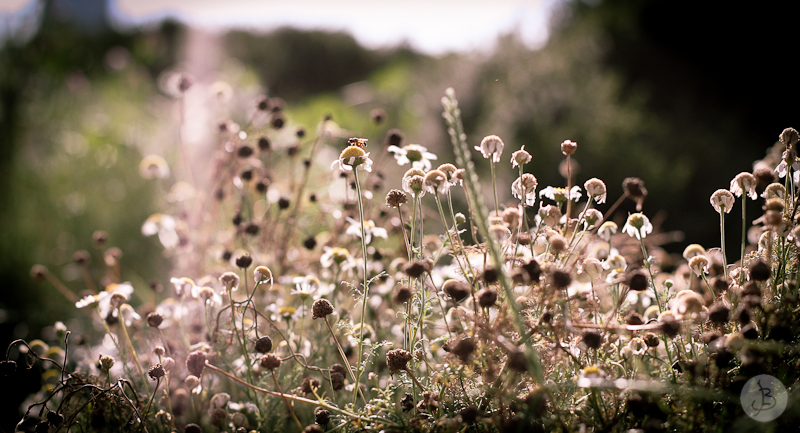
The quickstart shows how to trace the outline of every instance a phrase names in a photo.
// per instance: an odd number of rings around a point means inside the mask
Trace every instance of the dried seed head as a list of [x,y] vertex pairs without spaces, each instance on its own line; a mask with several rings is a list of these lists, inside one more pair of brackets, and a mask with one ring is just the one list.
[[88,251],[84,250],[79,250],[74,252],[72,258],[75,263],[81,266],[86,266],[90,263],[91,257]]
[[338,373],[344,376],[346,374],[347,370],[343,365],[339,364],[335,364],[330,367],[330,371]]
[[113,366],[115,362],[115,358],[111,356],[100,354],[99,359],[100,368],[106,371],[110,370]]
[[268,336],[263,336],[256,340],[255,345],[255,351],[263,354],[267,353],[271,351],[273,347],[273,343],[272,339]]
[[654,333],[653,332],[649,332],[647,333],[646,333],[643,339],[646,345],[651,348],[656,347],[659,345],[660,340],[658,336]]
[[326,299],[322,298],[315,301],[312,305],[312,319],[323,318],[333,313],[334,309],[331,303]]
[[625,320],[627,325],[637,326],[639,325],[643,325],[644,323],[643,317],[639,313],[635,311],[631,311],[626,317]]
[[797,131],[793,128],[787,128],[782,131],[779,137],[780,142],[788,148],[795,147],[798,141],[799,136]]
[[309,250],[313,250],[316,246],[317,242],[314,236],[313,235],[308,237],[303,241],[303,243],[304,247]]
[[387,352],[386,358],[386,362],[389,369],[392,374],[396,373],[407,368],[407,364],[412,358],[411,353],[402,349],[392,349]]
[[516,349],[510,352],[509,351],[507,362],[509,367],[513,370],[522,373],[528,372],[528,366],[527,359],[524,352],[520,350]]
[[567,156],[574,154],[577,149],[577,143],[570,140],[565,140],[565,141],[561,143],[560,147],[563,154]]
[[476,295],[479,304],[482,308],[486,308],[494,306],[497,300],[498,296],[496,291],[490,288],[484,288],[479,291]]
[[166,373],[162,365],[160,364],[156,364],[155,366],[151,367],[148,371],[148,376],[153,380],[157,380],[162,377],[164,377]]
[[300,387],[303,392],[307,394],[311,394],[314,390],[319,388],[321,384],[319,380],[315,378],[306,377],[303,380]]
[[43,281],[47,276],[49,271],[44,265],[36,264],[31,268],[30,273],[31,277],[36,281]]
[[401,147],[403,142],[404,136],[402,132],[398,129],[390,129],[386,135],[385,142],[386,146],[394,146]]
[[148,314],[146,319],[148,326],[155,328],[158,328],[161,324],[163,322],[163,318],[159,313],[155,312],[152,312]]
[[449,190],[451,184],[448,180],[446,175],[438,169],[434,169],[427,173],[424,178],[423,185],[426,190],[432,194],[446,194]]
[[661,323],[661,330],[666,336],[670,338],[674,338],[681,330],[681,326],[680,322],[676,321],[671,314],[665,314],[658,319]]
[[270,353],[261,357],[259,363],[261,367],[267,370],[271,371],[280,367],[282,363],[282,359],[278,356],[274,354]]
[[324,427],[325,426],[330,422],[330,413],[328,410],[324,409],[319,409],[315,411],[315,423],[319,425]]
[[157,346],[153,349],[153,353],[156,357],[160,357],[163,356],[166,352],[165,348],[162,346]]
[[374,124],[379,125],[383,124],[387,117],[386,113],[383,109],[377,108],[370,111],[369,116],[371,120]]
[[553,234],[549,239],[551,249],[554,254],[559,254],[563,252],[567,249],[568,243],[567,239],[559,234]]
[[237,258],[235,261],[236,266],[242,269],[246,269],[247,268],[251,265],[253,261],[252,257],[248,254],[246,254]]
[[562,270],[554,269],[551,274],[552,283],[556,288],[560,289],[564,289],[568,287],[572,283],[572,279],[570,273]]
[[647,275],[640,269],[636,269],[631,271],[626,274],[626,285],[632,290],[640,292],[647,290],[649,284]]
[[471,338],[463,338],[456,343],[451,349],[450,352],[458,357],[462,362],[466,363],[471,355],[475,350],[475,344]]
[[242,144],[237,150],[237,156],[241,158],[247,158],[253,155],[254,151],[252,147],[246,144]]
[[771,275],[771,268],[768,264],[761,260],[757,260],[749,264],[749,272],[751,280],[758,281],[766,281]]
[[406,286],[400,286],[395,295],[394,301],[399,304],[405,303],[412,298],[413,294],[412,290]]
[[623,184],[623,188],[627,195],[633,199],[637,204],[637,212],[641,212],[642,204],[647,195],[647,191],[642,180],[638,178],[634,177],[624,178]]
[[202,430],[199,425],[192,423],[185,425],[184,432],[187,433],[202,433]]
[[402,271],[412,278],[418,278],[423,275],[426,271],[430,271],[432,268],[432,263],[427,263],[428,259],[423,260],[415,260],[410,263],[406,264]]
[[312,425],[307,426],[303,429],[302,433],[325,433],[325,430],[320,427],[320,426],[316,424],[312,424]]
[[458,303],[467,298],[470,294],[470,286],[465,282],[458,280],[452,279],[447,281],[443,284],[442,289],[445,293],[452,298],[454,302]]
[[336,391],[343,389],[345,385],[345,376],[341,373],[335,371],[331,373],[331,377],[332,389]]
[[189,354],[186,359],[186,366],[188,371],[194,376],[201,377],[205,366],[206,356],[204,352],[197,350]]
[[219,278],[220,283],[229,291],[233,291],[237,290],[240,282],[240,278],[236,273],[230,272],[224,272]]
[[730,308],[726,305],[722,303],[716,303],[709,308],[709,319],[712,323],[721,324],[726,324],[729,320],[730,312]]
[[602,343],[602,335],[595,331],[585,331],[582,335],[582,340],[588,348],[592,349],[596,349],[600,347]]
[[404,204],[406,204],[408,201],[407,195],[404,192],[397,189],[392,189],[387,194],[386,199],[386,203],[388,207],[394,208],[398,208]]

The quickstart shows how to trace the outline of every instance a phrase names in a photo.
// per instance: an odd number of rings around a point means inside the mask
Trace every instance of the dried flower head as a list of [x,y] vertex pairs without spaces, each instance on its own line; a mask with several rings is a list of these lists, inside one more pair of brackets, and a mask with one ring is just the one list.
[[484,137],[479,146],[475,146],[475,150],[480,151],[484,158],[489,159],[491,158],[492,162],[500,162],[500,158],[503,151],[504,145],[503,141],[497,135],[491,135]]
[[678,319],[685,317],[697,317],[695,316],[704,310],[705,303],[702,297],[697,293],[691,290],[683,290],[678,293],[673,301],[671,310],[674,316]]
[[735,199],[733,195],[730,191],[723,189],[719,189],[713,193],[710,199],[710,202],[714,208],[718,213],[729,213],[732,209]]
[[627,195],[633,199],[637,204],[637,211],[641,211],[642,206],[643,202],[646,197],[648,192],[645,187],[644,183],[641,179],[634,177],[630,177],[623,180],[623,189]]
[[531,154],[524,149],[524,145],[519,150],[512,153],[511,159],[512,167],[517,168],[515,167],[521,166],[530,162],[532,158]]
[[205,366],[206,356],[204,352],[199,350],[191,352],[187,357],[186,360],[186,366],[188,371],[194,376],[201,377]]
[[275,354],[269,353],[263,356],[262,356],[258,364],[263,368],[267,370],[274,370],[280,367],[282,363],[282,359]]
[[577,149],[577,143],[570,140],[565,140],[560,145],[562,153],[566,156],[568,156],[574,154]]
[[312,305],[312,319],[323,318],[333,313],[334,309],[331,303],[326,299],[322,298],[315,301]]
[[738,197],[740,197],[745,193],[750,199],[755,200],[758,196],[756,191],[757,181],[755,176],[746,172],[741,172],[730,182],[730,191]]
[[425,175],[423,185],[426,191],[430,192],[432,194],[445,194],[448,192],[451,185],[445,174],[437,169],[435,169],[430,171]]
[[602,342],[602,335],[595,331],[585,331],[582,335],[582,340],[586,346],[590,349],[597,349],[601,346]]
[[645,291],[648,288],[649,282],[647,275],[640,269],[637,269],[627,272],[625,279],[626,279],[625,283],[631,290],[639,292]]
[[392,349],[387,352],[386,357],[386,362],[389,369],[392,374],[396,373],[407,368],[407,364],[412,358],[411,353],[402,349]]
[[306,377],[303,380],[300,387],[303,392],[307,394],[310,394],[320,387],[321,383],[318,379]]
[[163,317],[162,315],[156,312],[152,312],[147,315],[146,320],[148,326],[155,328],[159,327],[163,321]]
[[468,283],[458,280],[452,279],[448,280],[443,284],[442,288],[443,292],[452,298],[454,302],[458,303],[465,299],[469,296],[471,291]]
[[115,358],[111,356],[102,354],[100,354],[99,359],[99,364],[101,369],[105,371],[107,371],[111,369],[115,363]]
[[471,338],[461,338],[456,344],[452,346],[450,352],[458,357],[464,363],[468,362],[470,355],[476,350],[475,344]]
[[224,286],[226,290],[231,291],[236,291],[238,288],[240,282],[240,278],[236,273],[232,272],[224,272],[219,278],[220,283]]
[[535,203],[536,196],[535,192],[538,185],[538,182],[535,176],[531,174],[525,173],[514,181],[512,184],[512,192],[513,196],[523,202],[527,206],[531,206]]
[[398,208],[409,201],[408,200],[406,193],[397,189],[391,189],[387,194],[386,199],[386,203],[388,207],[394,208]]
[[779,137],[780,142],[788,148],[796,146],[800,137],[797,130],[793,128],[787,128],[782,131]]
[[695,255],[689,259],[689,267],[694,271],[697,276],[702,276],[708,272],[709,261],[706,256],[702,255]]
[[251,265],[253,260],[251,256],[248,254],[246,254],[236,258],[235,262],[236,266],[242,269],[246,269],[247,268]]
[[476,294],[479,305],[483,308],[488,308],[494,306],[497,300],[498,296],[497,292],[489,287],[482,289]]
[[690,244],[684,249],[683,254],[684,259],[689,260],[693,257],[700,255],[705,255],[706,251],[701,245],[697,244]]
[[398,129],[394,128],[387,131],[385,138],[385,144],[388,146],[394,146],[401,147],[404,137],[403,133]]
[[273,347],[273,343],[272,339],[268,336],[262,336],[256,340],[255,345],[255,351],[263,354],[267,353],[271,351]]
[[157,380],[165,376],[166,373],[165,370],[161,364],[156,364],[155,366],[151,367],[148,371],[148,376],[153,380]]

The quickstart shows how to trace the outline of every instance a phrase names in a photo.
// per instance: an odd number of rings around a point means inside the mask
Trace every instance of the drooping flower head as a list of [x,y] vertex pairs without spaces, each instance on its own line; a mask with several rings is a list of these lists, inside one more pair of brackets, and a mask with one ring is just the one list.
[[730,191],[738,197],[742,197],[742,194],[746,193],[750,199],[755,200],[757,197],[756,187],[757,181],[753,174],[746,172],[741,172],[730,182]]
[[617,233],[618,226],[615,222],[611,221],[607,221],[602,224],[598,230],[598,236],[605,241],[609,241],[613,235]]
[[424,184],[425,172],[420,169],[412,168],[405,173],[403,177],[402,184],[404,191],[415,196],[422,197],[425,193]]
[[400,166],[407,165],[410,161],[412,168],[424,170],[430,170],[432,165],[430,160],[435,160],[438,158],[435,154],[428,152],[427,148],[418,144],[409,144],[402,147],[402,148],[394,145],[388,146],[388,151],[393,153],[397,162]]
[[730,191],[723,189],[719,189],[713,193],[710,200],[711,204],[718,213],[729,213],[732,209],[735,199],[733,195]]
[[599,204],[605,203],[607,195],[607,189],[605,183],[601,180],[597,178],[593,178],[588,180],[584,183],[584,187],[590,199],[593,199]]
[[514,197],[519,199],[527,206],[531,206],[534,204],[536,196],[535,192],[538,182],[535,176],[526,172],[512,183],[512,193]]
[[453,186],[459,183],[459,179],[457,178],[457,174],[458,170],[456,166],[450,163],[446,163],[440,165],[437,169],[443,173],[444,173],[448,181]]
[[532,158],[531,154],[525,150],[523,145],[520,150],[513,152],[511,158],[512,167],[517,168],[515,167],[521,166],[530,162]]
[[423,185],[425,189],[432,194],[445,194],[448,192],[451,185],[444,173],[437,169],[430,171],[425,175]]
[[626,223],[623,228],[622,231],[627,234],[638,239],[643,239],[647,234],[652,233],[653,227],[647,216],[641,213],[634,213],[629,216]]
[[504,146],[502,139],[495,135],[491,135],[484,137],[479,146],[475,146],[475,149],[481,152],[484,158],[489,159],[491,158],[492,162],[499,162]]

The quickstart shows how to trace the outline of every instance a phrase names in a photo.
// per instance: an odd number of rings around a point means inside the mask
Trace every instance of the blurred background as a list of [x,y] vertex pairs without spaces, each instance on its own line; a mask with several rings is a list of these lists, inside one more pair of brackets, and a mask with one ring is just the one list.
[[[365,130],[371,109],[385,109],[388,127],[401,128],[408,142],[426,145],[443,162],[454,161],[441,117],[440,99],[447,87],[456,89],[470,143],[477,144],[484,135],[497,134],[505,140],[507,157],[522,145],[535,157],[525,170],[537,176],[540,187],[565,185],[557,167],[562,160],[559,145],[566,138],[577,142],[578,184],[594,176],[608,183],[610,203],[622,194],[621,181],[630,175],[642,178],[650,191],[643,210],[664,232],[678,232],[664,248],[679,253],[690,242],[711,248],[719,245],[719,220],[708,202],[711,194],[765,155],[784,127],[799,127],[796,17],[800,4],[757,2],[734,8],[731,3],[675,0],[568,0],[403,2],[393,5],[355,0],[275,2],[252,1],[4,0],[0,4],[0,260],[0,348],[17,338],[33,339],[48,333],[55,322],[78,314],[50,285],[30,278],[31,265],[42,263],[76,292],[81,288],[81,272],[72,260],[75,250],[88,250],[93,261],[104,260],[92,243],[93,231],[107,230],[110,243],[124,250],[122,279],[138,285],[168,280],[170,265],[156,239],[141,236],[141,223],[168,200],[167,184],[142,179],[138,166],[142,156],[153,153],[176,159],[179,107],[164,83],[170,71],[187,72],[200,89],[220,91],[219,80],[232,85],[228,112],[196,112],[186,120],[193,132],[185,139],[201,154],[212,144],[211,133],[223,116],[245,124],[248,113],[241,108],[263,94],[284,98],[291,121],[312,130],[326,113],[346,129]],[[13,395],[0,418],[9,432],[18,418]],[[739,221],[731,216],[728,233],[729,251],[738,251]],[[634,207],[628,202],[617,215],[620,220]],[[514,174],[508,173],[499,184],[510,185]],[[757,203],[747,213],[757,218]],[[18,386],[39,387],[19,379]]]

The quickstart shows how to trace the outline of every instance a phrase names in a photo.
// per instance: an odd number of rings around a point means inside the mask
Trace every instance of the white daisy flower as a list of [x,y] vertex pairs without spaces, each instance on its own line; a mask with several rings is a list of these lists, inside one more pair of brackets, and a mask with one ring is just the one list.
[[484,158],[490,159],[494,162],[499,162],[504,146],[502,139],[495,135],[490,135],[485,137],[484,137],[479,146],[475,146],[475,149],[481,152]]
[[569,191],[565,188],[556,187],[548,186],[539,193],[540,198],[545,197],[554,201],[559,202],[565,202],[568,198],[576,202],[579,201],[582,195],[580,186],[573,186]]
[[[388,233],[386,229],[376,226],[373,220],[369,220],[364,223],[365,243],[370,244],[373,236],[380,237],[385,239],[388,238]],[[355,220],[347,216],[347,221],[351,223],[346,232],[346,234],[354,235],[360,238],[362,233],[360,224]]]
[[388,146],[388,151],[394,154],[397,163],[401,166],[411,163],[412,168],[415,168],[427,171],[432,168],[431,160],[435,160],[438,158],[435,154],[428,152],[427,148],[418,144],[409,144],[402,147],[402,148],[394,145]]

